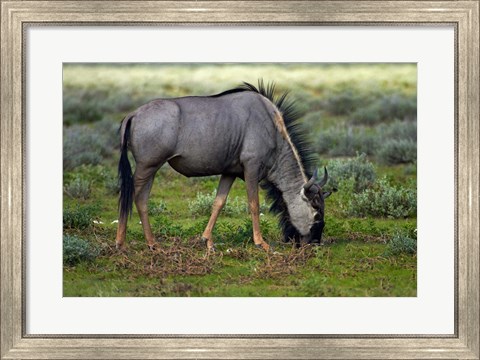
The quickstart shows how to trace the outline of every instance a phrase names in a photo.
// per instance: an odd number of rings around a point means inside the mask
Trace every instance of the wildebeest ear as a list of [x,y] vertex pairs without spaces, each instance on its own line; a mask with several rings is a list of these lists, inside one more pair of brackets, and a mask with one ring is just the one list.
[[337,188],[333,188],[332,191],[329,191],[323,192],[323,198],[325,199],[330,196],[333,192],[337,192],[338,190]]

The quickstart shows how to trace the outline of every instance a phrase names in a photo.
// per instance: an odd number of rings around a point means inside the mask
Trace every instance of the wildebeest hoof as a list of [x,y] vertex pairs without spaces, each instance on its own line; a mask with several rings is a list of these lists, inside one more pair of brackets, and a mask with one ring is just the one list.
[[255,244],[256,248],[265,250],[266,252],[270,252],[273,248],[269,245],[267,243],[263,243],[261,244]]
[[125,249],[125,245],[122,243],[116,243],[116,249],[120,251],[123,251]]
[[320,246],[321,244],[322,243],[318,240],[312,240],[309,244],[309,245],[316,246]]
[[205,237],[201,236],[202,243],[203,241],[207,248],[207,250],[209,253],[213,253],[216,252],[216,249],[212,241],[212,245],[209,244],[209,239]]

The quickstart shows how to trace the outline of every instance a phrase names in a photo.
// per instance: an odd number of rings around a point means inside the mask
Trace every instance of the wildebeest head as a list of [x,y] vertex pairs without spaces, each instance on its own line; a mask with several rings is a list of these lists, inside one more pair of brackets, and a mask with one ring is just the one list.
[[[324,177],[317,183],[318,169],[314,171],[313,175],[303,187],[302,195],[304,196],[304,200],[309,202],[311,206],[315,209],[316,213],[314,217],[314,222],[310,230],[310,238],[306,240],[310,243],[319,244],[321,240],[322,235],[325,224],[324,218],[325,204],[324,200],[333,193],[330,191],[324,191],[323,188],[326,184],[328,180],[328,173],[326,167],[324,169]],[[332,190],[336,192],[336,189]]]

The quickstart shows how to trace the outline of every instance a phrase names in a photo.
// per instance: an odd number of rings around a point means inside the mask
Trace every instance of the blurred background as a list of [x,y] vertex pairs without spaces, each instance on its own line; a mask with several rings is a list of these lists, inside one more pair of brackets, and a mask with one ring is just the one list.
[[[417,68],[415,64],[64,64],[63,84],[64,256],[64,296],[414,296],[416,292],[416,151]],[[244,184],[237,179],[213,235],[222,256],[201,261],[204,250],[197,242],[208,219],[218,181],[217,177],[187,179],[165,165],[157,174],[149,206],[154,233],[164,249],[153,254],[147,252],[140,224],[135,212],[129,223],[127,238],[130,253],[119,255],[114,249],[117,214],[118,187],[116,171],[119,154],[118,126],[125,115],[152,99],[196,95],[212,95],[237,86],[244,81],[257,85],[258,79],[275,82],[278,92],[288,91],[303,115],[300,120],[305,128],[319,166],[327,166],[332,179],[328,186],[340,189],[326,201],[326,222],[324,246],[312,251],[294,249],[282,243],[276,219],[268,213],[269,201],[262,196],[262,231],[267,241],[277,245],[279,256],[271,256],[251,252],[251,226],[247,206]],[[171,261],[175,256],[183,260],[182,265]],[[109,274],[108,283],[100,282]]]

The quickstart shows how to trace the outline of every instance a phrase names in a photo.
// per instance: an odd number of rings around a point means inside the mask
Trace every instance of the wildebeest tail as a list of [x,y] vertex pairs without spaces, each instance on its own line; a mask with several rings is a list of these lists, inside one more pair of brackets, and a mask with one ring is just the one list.
[[121,219],[125,219],[132,214],[133,199],[134,193],[134,185],[132,171],[128,156],[128,146],[130,135],[130,127],[133,116],[127,116],[122,122],[120,129],[120,136],[121,140],[120,151],[120,158],[118,166],[118,177],[120,188],[120,193],[118,206],[119,208],[119,214]]

